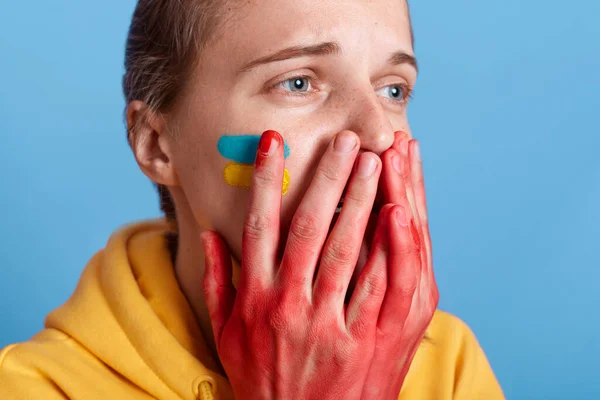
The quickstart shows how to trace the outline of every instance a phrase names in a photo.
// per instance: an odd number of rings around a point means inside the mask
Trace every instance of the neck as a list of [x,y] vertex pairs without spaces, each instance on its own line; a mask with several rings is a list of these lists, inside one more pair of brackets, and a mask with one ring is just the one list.
[[[188,301],[196,317],[203,335],[212,357],[220,367],[221,366],[215,342],[210,318],[202,288],[202,284],[205,268],[205,258],[200,235],[203,229],[195,223],[178,223],[178,238],[177,251],[174,264],[175,268],[175,275],[181,289]],[[178,221],[194,221],[193,216],[186,216],[178,214]]]

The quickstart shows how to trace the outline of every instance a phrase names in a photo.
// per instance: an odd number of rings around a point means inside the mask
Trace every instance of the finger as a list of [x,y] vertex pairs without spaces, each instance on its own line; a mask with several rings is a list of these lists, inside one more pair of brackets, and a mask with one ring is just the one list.
[[[402,156],[393,148],[388,150],[384,154],[384,170],[383,189],[385,197],[393,204],[401,206],[403,210],[411,210],[407,187],[408,182],[404,179],[407,175],[404,171],[411,168],[405,162],[401,160]],[[410,228],[413,234],[417,236],[422,240],[421,234],[420,225],[412,222]],[[413,221],[419,218],[417,216],[413,217],[408,215],[409,220]],[[425,265],[426,258],[422,253],[423,262],[418,265]],[[410,171],[408,175],[410,176]]]
[[334,308],[342,311],[348,286],[358,259],[367,224],[371,215],[381,170],[379,157],[372,153],[362,153],[359,158],[345,194],[340,214],[331,233],[324,246],[313,290],[313,297],[315,306],[323,305],[329,309]]
[[388,223],[393,205],[387,204],[380,211],[370,253],[366,265],[360,274],[346,310],[346,326],[349,332],[355,337],[361,337],[367,334],[376,326],[382,302],[386,293],[388,276],[387,266],[389,262],[389,228]]
[[205,269],[203,281],[203,290],[207,307],[211,321],[216,345],[218,352],[223,329],[226,323],[231,315],[236,297],[236,290],[232,282],[232,265],[230,255],[227,246],[217,233],[213,232],[205,232],[201,234],[205,256]]
[[419,282],[419,275],[421,258],[419,249],[420,245],[418,235],[414,235],[415,230],[413,220],[409,219],[410,214],[400,206],[394,206],[394,210],[390,214],[388,221],[390,250],[388,269],[388,282],[386,292],[379,315],[378,328],[385,332],[390,332],[403,328],[407,321],[417,286]]
[[432,249],[428,221],[428,217],[426,201],[426,194],[424,180],[424,176],[419,142],[415,138],[410,142],[409,155],[411,166],[411,179],[414,191],[415,201],[420,221],[421,234],[421,239],[423,243],[425,259],[424,266],[428,274],[432,274]]
[[406,167],[401,159],[400,153],[396,149],[393,148],[386,150],[382,156],[383,165],[382,178],[384,198],[385,203],[397,204],[401,206],[406,210],[410,210],[410,203],[408,198],[406,184],[403,171]]
[[269,130],[262,134],[257,152],[250,190],[249,201],[249,208],[244,222],[242,244],[242,266],[238,284],[239,288],[265,288],[274,277],[276,254],[280,232],[280,216],[284,162],[284,141],[279,133]]
[[[409,135],[403,132],[397,132],[393,148],[399,150],[400,168],[396,167],[400,172],[405,191],[400,188],[400,193],[392,188],[390,197],[406,196],[408,202],[408,206],[400,202],[395,203],[402,205],[404,209],[411,212],[412,216],[408,215],[411,222],[411,229],[414,235],[419,237],[419,242],[424,242],[424,238],[421,226],[421,219],[419,215],[419,211],[415,197],[415,193],[414,182],[412,181],[413,173],[413,166],[410,154],[412,145]],[[426,250],[423,245],[423,250],[420,255],[423,261],[419,263],[419,267],[423,266],[427,267],[420,273],[427,273],[428,257]],[[398,161],[395,157],[392,164],[398,166]]]
[[[410,138],[408,134],[404,132],[396,132],[395,140],[393,146],[394,149],[400,154],[401,168],[401,174],[403,178],[406,190],[406,194],[410,207],[411,214],[417,217],[418,215],[418,211],[416,205],[410,171],[411,167],[409,159],[409,144]],[[420,226],[420,222],[418,218],[416,218],[417,226]]]
[[291,223],[278,279],[284,284],[300,285],[310,299],[312,289],[312,284],[316,265],[318,260],[333,217],[350,174],[359,148],[357,135],[350,131],[342,131],[332,141],[320,161],[313,179],[303,199],[297,209]]
[[409,156],[411,180],[415,201],[415,205],[422,223],[427,223],[428,218],[427,215],[427,209],[425,193],[424,178],[421,157],[419,140],[414,139],[409,142]]

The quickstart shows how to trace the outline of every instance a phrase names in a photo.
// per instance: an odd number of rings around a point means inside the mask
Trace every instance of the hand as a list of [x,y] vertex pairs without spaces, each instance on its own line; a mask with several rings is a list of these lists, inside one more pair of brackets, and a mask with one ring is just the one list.
[[408,212],[407,226],[391,232],[388,288],[383,302],[377,327],[377,341],[370,369],[364,387],[362,399],[397,399],[413,358],[438,305],[439,295],[433,272],[431,245],[428,224],[424,180],[419,145],[416,140],[409,140],[407,134],[397,133],[393,147],[382,155],[383,166],[382,179],[385,202],[399,205]]
[[[372,153],[362,153],[353,169],[359,148],[358,137],[350,131],[341,132],[332,142],[321,160],[314,179],[294,215],[281,262],[276,259],[280,236],[281,187],[283,175],[283,140],[277,132],[266,131],[261,138],[255,164],[248,211],[243,230],[241,269],[237,290],[232,286],[230,257],[226,244],[215,232],[206,232],[202,235],[206,257],[206,268],[203,286],[218,353],[237,399],[357,399],[361,397],[378,335],[376,331],[381,305],[386,294],[388,261],[395,261],[394,277],[407,264],[400,255],[415,254],[408,225],[398,225],[397,220],[406,221],[410,208],[390,205],[381,209],[370,255],[347,306],[344,301],[376,195],[381,166],[380,158]],[[391,303],[411,289],[403,287],[402,276],[416,276],[417,263],[411,260],[410,267],[392,287],[393,296],[388,302],[385,327],[406,325],[390,312]],[[348,185],[342,210],[332,232],[328,235],[330,224],[347,181]],[[400,298],[402,305],[410,304],[410,299]],[[412,279],[409,284],[413,291],[417,279]],[[378,363],[385,361],[380,353]],[[390,231],[394,239],[390,246]]]

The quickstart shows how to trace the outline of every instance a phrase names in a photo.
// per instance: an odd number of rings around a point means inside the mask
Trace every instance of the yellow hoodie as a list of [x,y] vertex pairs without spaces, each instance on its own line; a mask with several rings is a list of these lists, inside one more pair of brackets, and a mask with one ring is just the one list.
[[[232,391],[225,377],[220,374],[204,340],[191,308],[178,285],[164,237],[168,225],[162,219],[134,224],[121,229],[111,236],[105,249],[95,254],[88,264],[72,297],[63,305],[49,314],[45,322],[45,329],[26,342],[9,346],[0,351],[0,400],[22,399],[83,399],[88,400],[141,399],[190,400],[233,399]],[[469,328],[458,319],[438,310],[428,331],[431,340],[423,343],[417,353],[399,397],[403,400],[489,399],[505,399],[483,351]]]

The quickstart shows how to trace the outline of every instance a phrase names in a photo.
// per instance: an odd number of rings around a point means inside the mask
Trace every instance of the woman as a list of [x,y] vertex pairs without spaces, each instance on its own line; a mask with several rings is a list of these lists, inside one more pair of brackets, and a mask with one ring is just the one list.
[[140,0],[134,13],[127,45],[124,85],[129,142],[141,170],[158,186],[166,219],[133,224],[117,231],[89,262],[71,299],[47,317],[44,330],[27,342],[7,347],[0,354],[0,398],[86,399],[339,398],[392,399],[495,399],[504,398],[482,350],[470,330],[454,316],[436,310],[438,294],[433,273],[420,152],[408,125],[406,109],[417,74],[408,6],[403,0],[352,1],[329,0],[289,2],[270,0],[258,2]]

